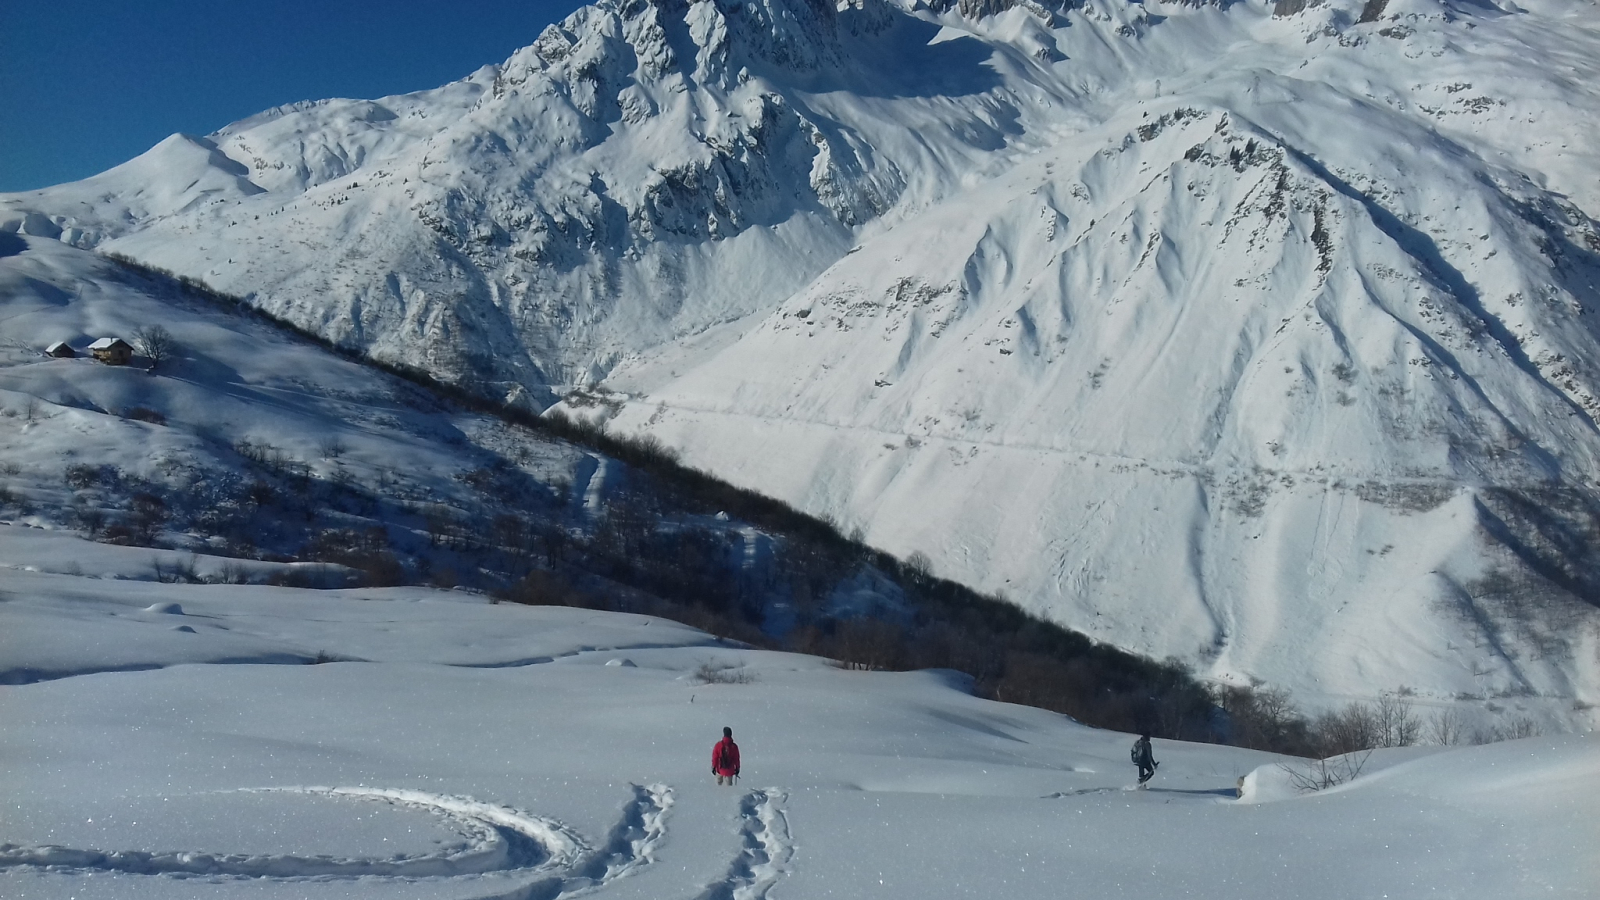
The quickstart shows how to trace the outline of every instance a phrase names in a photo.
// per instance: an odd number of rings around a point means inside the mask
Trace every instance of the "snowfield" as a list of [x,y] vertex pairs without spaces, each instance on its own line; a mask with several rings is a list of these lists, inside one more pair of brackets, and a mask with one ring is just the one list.
[[[91,180],[0,198],[0,890],[5,898],[318,898],[804,900],[828,898],[1590,898],[1600,883],[1600,396],[1600,13],[1592,0],[1379,0],[1037,3],[1032,0],[600,0],[460,82],[408,96],[294,103],[200,136],[179,135]],[[1360,775],[1308,793],[1309,762],[1238,748],[1157,740],[1155,782],[1136,791],[1127,735],[974,696],[964,674],[850,671],[815,657],[757,650],[657,616],[499,603],[474,590],[319,586],[410,580],[505,584],[485,561],[509,547],[552,568],[571,535],[641,508],[609,503],[633,475],[613,459],[451,402],[258,321],[254,306],[375,359],[419,368],[480,394],[662,440],[690,464],[776,497],[925,567],[1120,647],[1182,661],[1213,682],[1287,688],[1311,712],[1385,693],[1460,719],[1462,735],[1509,724],[1545,735],[1481,746],[1418,746],[1332,761]],[[153,370],[43,354],[157,324],[177,348]],[[748,566],[772,537],[708,511],[695,523]],[[808,601],[880,608],[897,599],[867,571]],[[746,765],[737,787],[712,784],[707,757],[723,726],[732,726]],[[116,253],[237,295],[240,307],[96,254]],[[469,553],[464,531],[508,530]]]
[[[746,898],[1051,896],[1288,898],[1590,896],[1598,880],[1600,751],[1595,735],[1547,737],[1465,749],[1388,751],[1345,787],[1303,797],[1286,789],[1274,757],[1231,748],[1156,741],[1160,769],[1149,791],[1133,791],[1127,735],[1088,729],[1053,713],[973,699],[953,674],[844,672],[812,657],[737,649],[673,623],[633,615],[489,604],[481,596],[416,588],[328,592],[252,586],[165,585],[7,569],[0,583],[0,659],[54,672],[53,680],[1,687],[0,893],[9,898],[349,897],[354,898]],[[723,724],[733,728],[746,764],[737,788],[715,787],[706,760]],[[42,551],[65,536],[0,525],[0,551]],[[745,683],[704,684],[693,674],[705,665],[742,669]],[[106,671],[108,643],[119,643],[118,669]],[[313,649],[336,662],[296,665]]]

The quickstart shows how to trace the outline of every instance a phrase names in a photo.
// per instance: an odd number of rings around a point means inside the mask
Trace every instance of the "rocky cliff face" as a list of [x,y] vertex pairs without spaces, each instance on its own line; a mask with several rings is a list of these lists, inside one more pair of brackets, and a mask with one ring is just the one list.
[[176,137],[124,166],[79,184],[0,199],[0,225],[118,251],[203,279],[339,340],[503,396],[564,408],[664,438],[695,464],[837,520],[891,551],[927,553],[936,569],[1142,653],[1179,656],[1226,680],[1264,679],[1328,698],[1407,686],[1432,696],[1599,698],[1600,447],[1599,210],[1600,35],[1588,0],[1543,0],[1526,8],[1439,0],[1202,3],[862,2],[640,2],[584,8],[505,62],[433,92],[369,101],[329,101],[273,110],[203,138]]

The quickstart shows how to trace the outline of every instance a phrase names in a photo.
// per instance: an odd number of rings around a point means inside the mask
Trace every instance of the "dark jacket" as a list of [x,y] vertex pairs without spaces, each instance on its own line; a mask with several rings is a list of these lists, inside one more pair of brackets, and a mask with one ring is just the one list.
[[1152,747],[1149,741],[1141,737],[1135,743],[1132,756],[1135,765],[1146,768],[1152,768],[1154,763]]

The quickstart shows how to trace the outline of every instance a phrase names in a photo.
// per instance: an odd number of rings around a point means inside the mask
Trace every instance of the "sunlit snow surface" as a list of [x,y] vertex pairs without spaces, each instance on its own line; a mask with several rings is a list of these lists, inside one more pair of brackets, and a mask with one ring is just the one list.
[[[1592,2],[1391,0],[1381,22],[1357,22],[1364,2],[1334,0],[1276,19],[1267,4],[1087,3],[1041,15],[1026,4],[992,15],[866,1],[829,20],[816,4],[771,0],[740,5],[608,3],[582,11],[509,60],[435,92],[276,109],[201,138],[177,136],[96,179],[1,200],[0,257],[0,435],[9,486],[37,507],[70,503],[62,467],[74,460],[151,477],[224,460],[239,440],[271,440],[318,470],[400,479],[419,496],[448,494],[498,423],[437,410],[409,389],[213,309],[168,303],[71,245],[116,250],[203,280],[377,355],[547,402],[572,385],[601,380],[612,429],[655,432],[695,464],[861,530],[870,541],[1110,641],[1238,681],[1261,677],[1316,705],[1408,686],[1421,701],[1591,725],[1600,677],[1595,611],[1558,597],[1538,609],[1464,589],[1510,558],[1483,527],[1493,491],[1596,491],[1597,30]],[[1589,897],[1600,882],[1600,746],[1592,735],[1376,756],[1349,788],[1299,798],[1264,754],[1159,741],[1153,789],[1133,792],[1126,737],[967,696],[953,675],[845,673],[815,659],[739,650],[658,619],[488,604],[481,596],[407,589],[315,593],[256,586],[172,586],[135,581],[187,554],[89,545],[37,512],[0,533],[0,717],[0,896],[13,897],[705,898],[1010,897]],[[184,363],[159,376],[37,356],[52,341],[78,341],[163,322],[186,347]],[[746,779],[734,789],[709,784],[708,751],[725,724],[743,745]],[[550,446],[526,465],[583,489],[584,453]],[[704,666],[743,666],[749,684],[698,684]],[[117,415],[140,404],[164,413],[170,428]],[[316,453],[330,436],[349,444],[336,463]]]
[[174,136],[133,161],[79,183],[0,198],[0,228],[133,256],[208,282],[342,343],[539,406],[587,385],[564,409],[663,440],[691,464],[833,520],[896,555],[926,554],[936,573],[1000,595],[1094,637],[1238,684],[1260,679],[1323,702],[1409,687],[1430,699],[1550,698],[1564,721],[1594,724],[1569,702],[1600,703],[1600,616],[1533,572],[1594,572],[1600,450],[1600,188],[1600,16],[1592,0],[1434,0],[1159,3],[856,2],[642,3],[605,0],[544,31],[510,58],[436,90],[374,100],[325,100],[269,110],[204,137]]
[[[266,587],[161,585],[6,570],[0,585],[0,657],[82,674],[1,688],[0,893],[9,898],[456,898],[593,896],[598,898],[1051,897],[1070,895],[1137,898],[1588,897],[1600,875],[1595,804],[1600,801],[1600,742],[1591,734],[1373,757],[1361,779],[1323,795],[1294,796],[1267,754],[1157,740],[1158,775],[1148,791],[1133,791],[1126,735],[1087,729],[1053,713],[973,699],[949,673],[850,673],[809,657],[729,648],[694,630],[641,616],[490,604],[476,595],[420,589],[326,592]],[[214,651],[233,641],[294,657],[311,649],[350,661],[315,665],[219,664]],[[712,784],[707,756],[723,725],[732,726],[744,752],[743,780],[733,789]],[[121,662],[150,669],[103,673],[103,640],[47,640],[46,635],[102,635],[123,644]],[[749,683],[703,685],[692,674],[704,664],[744,667]],[[1262,766],[1245,801],[1234,799],[1238,779]],[[0,552],[16,538],[0,527]]]

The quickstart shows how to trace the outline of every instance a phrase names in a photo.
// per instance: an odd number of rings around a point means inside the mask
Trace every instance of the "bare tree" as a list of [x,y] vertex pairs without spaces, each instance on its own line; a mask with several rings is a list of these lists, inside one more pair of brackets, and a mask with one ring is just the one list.
[[1227,715],[1231,732],[1230,740],[1240,746],[1289,752],[1307,743],[1306,721],[1294,706],[1287,690],[1273,688],[1265,689],[1243,686],[1223,686],[1212,691],[1215,701]]
[[157,324],[139,328],[134,333],[135,342],[140,353],[150,360],[149,371],[153,373],[163,360],[172,358],[177,350],[176,340],[164,326]]
[[1448,746],[1462,743],[1464,735],[1463,721],[1459,711],[1453,708],[1446,708],[1435,711],[1429,721],[1428,737],[1436,744]]
[[1542,730],[1532,718],[1525,716],[1520,716],[1494,726],[1487,730],[1478,730],[1474,736],[1473,743],[1480,744],[1515,740],[1542,735]]
[[1323,754],[1330,756],[1349,753],[1379,746],[1379,726],[1376,713],[1370,705],[1354,700],[1340,710],[1325,712],[1318,716],[1314,725],[1315,741]]
[[905,559],[905,567],[913,580],[920,581],[926,581],[932,578],[933,565],[932,561],[927,554],[919,550],[912,553]]
[[1379,698],[1374,709],[1376,719],[1378,746],[1385,747],[1409,746],[1417,743],[1421,730],[1421,724],[1414,714],[1411,703],[1394,694],[1386,693]]

